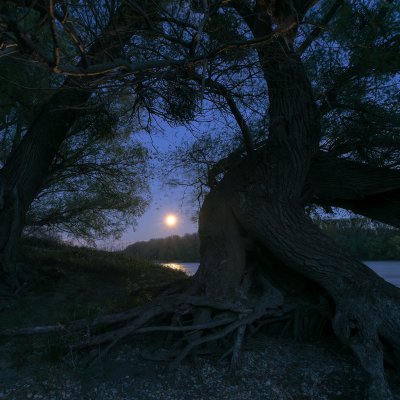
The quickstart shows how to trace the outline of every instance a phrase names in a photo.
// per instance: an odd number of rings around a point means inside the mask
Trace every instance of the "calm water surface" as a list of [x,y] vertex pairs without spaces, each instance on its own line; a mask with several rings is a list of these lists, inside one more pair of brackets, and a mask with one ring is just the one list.
[[[372,269],[386,280],[399,287],[400,287],[400,261],[364,261],[364,265],[365,264]],[[199,266],[199,262],[195,263],[163,263],[164,266],[175,269],[181,270],[191,277],[197,270]]]
[[191,263],[182,262],[178,263],[177,262],[175,263],[163,263],[160,265],[174,269],[180,270],[184,272],[188,275],[190,276],[194,275],[197,270],[199,266],[199,262]]
[[364,265],[365,264],[372,269],[386,280],[399,287],[400,287],[400,261],[364,261]]

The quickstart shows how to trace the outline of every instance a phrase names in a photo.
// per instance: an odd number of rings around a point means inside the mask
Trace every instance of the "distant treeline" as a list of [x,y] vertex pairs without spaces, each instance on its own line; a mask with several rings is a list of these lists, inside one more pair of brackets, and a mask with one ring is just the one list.
[[362,218],[354,218],[350,219],[330,220],[322,220],[317,223],[324,232],[335,240],[340,246],[357,259],[364,260],[400,260],[400,230],[378,223],[374,223]]
[[134,256],[140,257],[152,260],[163,261],[198,261],[200,257],[199,250],[200,242],[197,233],[187,234],[183,236],[176,235],[167,237],[168,238],[153,239],[146,241],[137,242],[127,247],[125,251]]
[[[359,218],[354,218],[350,219],[322,220],[317,222],[324,232],[335,240],[338,244],[341,247],[354,257],[361,260],[400,260],[400,231],[381,224],[373,223],[365,219]],[[137,242],[127,247],[125,251],[132,255],[152,260],[165,261],[199,261],[199,249],[200,245],[198,236],[195,232],[194,234],[187,234],[181,237],[176,235],[160,239],[152,239],[148,241]]]

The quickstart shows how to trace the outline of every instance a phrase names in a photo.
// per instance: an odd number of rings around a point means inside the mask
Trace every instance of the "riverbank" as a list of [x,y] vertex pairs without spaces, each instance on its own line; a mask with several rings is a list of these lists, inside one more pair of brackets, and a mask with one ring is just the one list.
[[200,262],[179,262],[175,261],[173,262],[163,262],[159,264],[163,266],[171,269],[180,271],[184,272],[187,276],[193,276],[197,271],[199,267]]
[[44,400],[57,400],[61,399],[82,400],[250,400],[361,400],[368,380],[354,358],[336,343],[300,343],[285,339],[269,338],[258,338],[257,341],[247,343],[240,367],[234,376],[230,372],[227,360],[220,361],[215,358],[198,357],[196,361],[186,362],[176,370],[171,371],[168,364],[143,360],[141,356],[141,347],[125,344],[112,353],[99,364],[89,369],[83,369],[71,359],[66,359],[61,362],[51,363],[38,360],[34,363],[11,367],[7,365],[2,358],[0,399],[5,400],[39,399]]
[[[400,261],[395,260],[391,261],[373,261],[369,260],[367,261],[363,261],[363,263],[373,270],[379,275],[389,282],[396,286],[400,287]],[[173,262],[167,262],[159,263],[163,266],[184,272],[186,275],[191,276],[195,274],[199,266],[199,262],[183,262],[175,261]]]
[[[187,360],[175,370],[171,370],[168,362],[147,361],[149,350],[161,355],[162,351],[155,345],[160,337],[147,336],[130,338],[122,342],[95,364],[88,368],[87,363],[98,355],[99,349],[81,353],[71,351],[69,345],[78,339],[67,332],[49,335],[25,337],[0,337],[0,400],[21,400],[26,399],[49,400],[220,400],[361,400],[368,382],[365,374],[352,354],[337,342],[334,338],[301,342],[287,338],[269,337],[260,333],[246,339],[241,364],[234,375],[229,371],[229,358],[218,354],[206,356],[199,355]],[[29,262],[36,268],[37,280],[20,295],[7,299],[7,306],[0,314],[0,330],[18,326],[23,327],[69,321],[123,310],[151,299],[159,284],[176,282],[187,277],[183,273],[121,255],[68,246],[40,248],[28,245],[25,249]],[[400,396],[400,383],[396,381],[393,371],[389,371],[392,386]]]

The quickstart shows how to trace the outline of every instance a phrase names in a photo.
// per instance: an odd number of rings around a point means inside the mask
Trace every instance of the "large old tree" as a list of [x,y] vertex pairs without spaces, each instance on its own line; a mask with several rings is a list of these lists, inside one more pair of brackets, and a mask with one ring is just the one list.
[[[201,264],[198,272],[178,294],[166,294],[152,303],[122,314],[107,316],[91,323],[93,328],[106,324],[117,324],[116,329],[90,337],[82,346],[109,344],[107,349],[129,334],[157,331],[184,332],[185,348],[171,348],[171,355],[178,362],[194,349],[226,337],[233,338],[232,365],[236,364],[246,327],[278,324],[282,318],[291,318],[294,334],[309,335],[324,321],[330,321],[336,337],[350,346],[371,378],[368,399],[391,399],[392,395],[384,373],[384,347],[391,356],[388,361],[400,363],[400,291],[341,250],[313,224],[305,211],[309,205],[337,206],[394,226],[399,226],[400,174],[398,170],[398,120],[389,99],[393,94],[388,88],[374,96],[372,87],[390,88],[397,80],[399,37],[395,23],[398,12],[390,1],[376,3],[335,1],[232,1],[163,3],[164,9],[149,6],[148,2],[125,1],[114,9],[101,10],[110,18],[85,47],[76,39],[81,58],[75,66],[61,51],[56,33],[62,28],[71,33],[64,2],[33,2],[34,12],[49,22],[53,56],[40,49],[6,9],[1,16],[4,52],[21,51],[24,58],[37,60],[57,73],[69,76],[50,101],[42,109],[24,137],[1,171],[0,246],[3,274],[10,274],[10,255],[15,247],[28,208],[46,174],[55,154],[82,106],[103,82],[123,78],[135,88],[136,98],[149,112],[185,121],[193,118],[197,98],[208,98],[230,110],[240,129],[242,137],[240,148],[209,170],[209,192],[200,211]],[[249,94],[248,80],[266,93],[267,115],[261,136],[253,134],[244,117]],[[344,40],[342,30],[354,27],[354,36]],[[332,22],[340,25],[336,37],[328,28]],[[310,49],[318,40],[328,50]],[[87,321],[78,321],[70,326],[80,329]],[[321,60],[319,67],[309,68],[318,56]],[[30,2],[6,1],[28,7]],[[61,327],[47,327],[44,331],[57,330]],[[170,315],[175,324],[166,323]]]
[[[109,98],[104,94],[91,97],[90,103],[86,105],[89,112],[84,113],[75,121],[53,160],[47,175],[28,211],[24,233],[30,235],[59,235],[89,241],[121,236],[128,226],[135,225],[136,217],[142,214],[146,204],[146,188],[148,173],[146,167],[147,151],[134,140],[130,118],[124,112],[129,106],[123,103],[127,95]],[[18,144],[34,119],[37,111],[50,97],[53,76],[42,68],[33,68],[27,63],[22,64],[14,60],[3,60],[0,64],[0,72],[3,82],[0,98],[0,165],[4,165],[7,159]]]

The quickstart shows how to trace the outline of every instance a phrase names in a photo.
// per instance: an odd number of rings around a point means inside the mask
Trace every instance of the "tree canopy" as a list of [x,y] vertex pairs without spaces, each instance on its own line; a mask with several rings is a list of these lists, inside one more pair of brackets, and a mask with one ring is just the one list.
[[[137,217],[141,215],[148,202],[148,185],[147,151],[135,139],[130,117],[126,115],[126,103],[129,96],[126,92],[116,100],[106,94],[94,96],[71,128],[61,147],[59,148],[46,177],[29,209],[26,222],[25,232],[31,234],[60,234],[64,237],[87,240],[102,239],[112,236],[117,237],[128,227],[135,225]],[[8,158],[22,140],[40,107],[47,102],[59,80],[42,68],[30,68],[26,64],[12,60],[3,60],[0,64],[0,74],[4,84],[0,100],[1,104],[0,137],[1,165],[5,164]]]
[[[327,320],[337,338],[352,349],[370,378],[367,399],[394,398],[383,368],[388,348],[393,355],[391,363],[399,364],[400,297],[399,291],[344,251],[310,219],[309,207],[322,206],[328,212],[335,206],[393,226],[400,227],[400,174],[398,162],[399,83],[399,4],[393,1],[294,0],[202,1],[160,1],[110,0],[78,2],[5,0],[0,7],[0,55],[5,63],[16,62],[40,68],[52,89],[50,96],[40,104],[27,128],[0,171],[0,263],[2,275],[18,286],[17,244],[33,203],[83,113],[100,100],[107,110],[124,110],[137,129],[152,129],[157,122],[198,127],[201,121],[217,121],[214,132],[204,127],[192,132],[198,141],[187,143],[188,153],[172,167],[190,169],[191,162],[196,165],[195,182],[206,191],[199,215],[200,269],[185,287],[170,289],[181,293],[161,296],[144,307],[104,319],[128,324],[109,332],[99,332],[87,339],[84,346],[112,345],[133,332],[163,331],[176,332],[183,349],[170,351],[177,364],[194,349],[223,338],[234,340],[226,354],[232,353],[232,369],[237,367],[246,329],[256,330],[287,318],[295,335],[311,336]],[[182,319],[179,309],[189,310]]]

